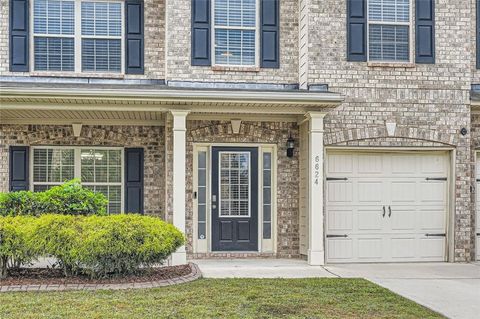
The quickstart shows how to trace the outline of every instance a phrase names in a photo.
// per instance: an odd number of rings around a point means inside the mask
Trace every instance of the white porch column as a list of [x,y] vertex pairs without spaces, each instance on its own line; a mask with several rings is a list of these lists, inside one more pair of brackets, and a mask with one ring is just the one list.
[[[189,112],[190,111],[176,110],[171,112],[173,119],[173,184],[171,189],[173,198],[173,223],[184,235],[186,231],[185,222],[186,218],[185,217],[186,211],[185,207],[186,189],[186,118]],[[181,246],[176,252],[172,254],[172,265],[176,265],[187,264],[185,246]]]
[[324,240],[324,183],[323,179],[324,173],[324,145],[323,141],[324,129],[324,121],[325,113],[309,112],[307,116],[309,122],[308,127],[309,155],[308,154],[309,168],[309,197],[308,202],[309,238],[308,261],[309,265],[325,265]]

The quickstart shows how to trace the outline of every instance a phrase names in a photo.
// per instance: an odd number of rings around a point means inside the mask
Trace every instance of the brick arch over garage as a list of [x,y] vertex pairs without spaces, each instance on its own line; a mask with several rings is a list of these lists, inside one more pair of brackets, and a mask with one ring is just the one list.
[[351,129],[333,132],[325,132],[324,141],[326,146],[366,146],[379,147],[383,146],[406,147],[435,147],[456,146],[458,143],[458,134],[445,133],[434,130],[408,126],[397,126],[394,134],[389,136],[387,132],[386,126],[371,127]]

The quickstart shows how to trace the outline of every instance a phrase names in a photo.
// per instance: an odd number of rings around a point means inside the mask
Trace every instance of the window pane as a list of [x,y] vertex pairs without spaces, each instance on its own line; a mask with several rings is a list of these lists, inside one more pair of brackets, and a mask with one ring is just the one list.
[[410,5],[409,0],[369,0],[369,21],[377,21],[384,22],[382,21],[395,22],[409,22],[410,18]]
[[91,183],[121,183],[122,174],[121,157],[121,150],[90,149],[81,149],[81,176],[82,182]]
[[226,26],[249,27],[255,27],[256,23],[256,0],[215,0],[215,26]]
[[121,36],[121,23],[122,19],[121,8],[121,3],[95,2],[82,2],[82,35],[109,36]]
[[263,239],[271,239],[271,224],[272,216],[271,218],[272,192],[271,184],[272,174],[272,153],[268,152],[264,152],[263,155],[263,216]]
[[121,40],[103,39],[82,39],[82,70],[87,71],[120,72],[121,70]]
[[373,61],[409,61],[409,26],[377,25],[369,25],[369,59]]
[[74,35],[74,18],[75,14],[74,9],[74,1],[44,0],[35,0],[34,5],[34,33],[41,34],[70,35]]
[[34,44],[35,70],[46,71],[74,71],[74,38],[59,38],[35,37]]
[[250,200],[250,182],[249,178],[250,170],[250,153],[242,152],[220,152],[220,161],[222,164],[220,170],[220,216],[249,216],[250,214],[249,204]]
[[36,183],[48,182],[52,183],[61,183],[70,180],[74,178],[74,149],[34,149],[33,154],[33,182]]
[[255,65],[255,30],[242,30],[220,29],[215,29],[215,58],[216,64],[233,65]]

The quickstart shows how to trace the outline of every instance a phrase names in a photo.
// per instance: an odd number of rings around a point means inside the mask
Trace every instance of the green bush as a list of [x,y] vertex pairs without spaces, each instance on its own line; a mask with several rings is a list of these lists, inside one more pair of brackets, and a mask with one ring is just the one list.
[[53,256],[57,259],[67,275],[83,272],[93,277],[102,277],[114,275],[123,275],[135,273],[142,267],[150,267],[155,264],[160,264],[179,247],[184,244],[184,238],[181,232],[172,225],[168,224],[157,218],[130,214],[120,214],[122,215],[99,216],[75,216],[43,215],[38,220],[32,241],[35,245],[35,251],[40,251],[44,254]]
[[105,215],[107,211],[108,200],[102,193],[96,193],[89,189],[83,187],[78,179],[74,179],[59,186],[55,186],[41,194],[43,205],[44,213],[51,213],[68,215],[89,215],[94,214],[101,215]]
[[23,216],[18,216],[16,217],[0,217],[0,278],[3,278],[7,275],[8,269],[13,268],[20,267],[20,265],[29,263],[35,259],[36,259],[37,254],[31,240],[35,226],[36,218]]
[[106,215],[108,202],[107,198],[102,193],[96,193],[89,189],[81,186],[79,179],[75,179],[58,186],[56,186],[44,192],[37,192],[25,191],[5,193],[0,193],[0,216],[13,216],[24,215],[37,216],[52,213],[68,215]]
[[44,210],[43,203],[39,198],[38,194],[30,191],[17,191],[19,192],[0,193],[0,216],[8,216],[29,215],[33,216],[38,215]]

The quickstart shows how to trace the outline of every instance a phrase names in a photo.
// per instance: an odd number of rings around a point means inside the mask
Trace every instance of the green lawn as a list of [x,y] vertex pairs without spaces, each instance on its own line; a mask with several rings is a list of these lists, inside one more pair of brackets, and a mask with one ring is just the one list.
[[155,289],[120,291],[25,293],[0,293],[0,318],[130,318],[350,318],[442,318],[441,316],[427,309],[363,279],[203,279],[187,284]]

